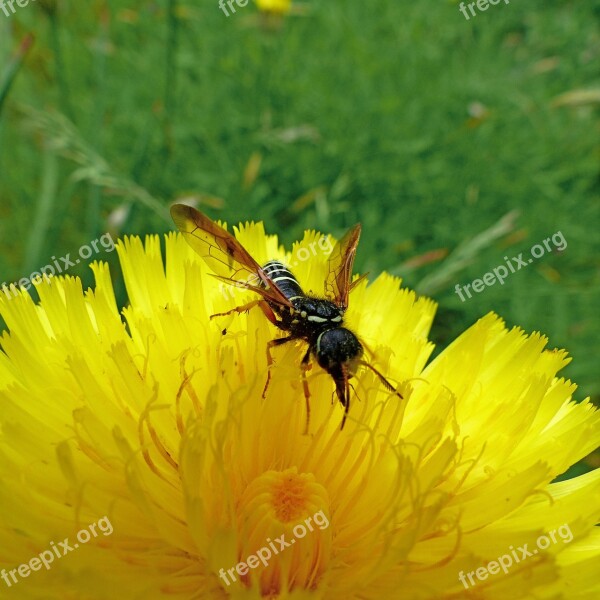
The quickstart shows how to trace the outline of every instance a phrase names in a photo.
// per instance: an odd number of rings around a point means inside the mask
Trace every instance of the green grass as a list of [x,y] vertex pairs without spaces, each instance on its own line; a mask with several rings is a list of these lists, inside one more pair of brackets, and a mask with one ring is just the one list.
[[[313,3],[309,16],[288,19],[278,31],[261,30],[251,5],[226,18],[213,0],[200,3],[99,1],[91,5],[65,0],[54,13],[51,2],[30,4],[9,19],[0,14],[0,81],[9,81],[10,55],[29,31],[37,40],[16,78],[8,83],[0,120],[1,281],[12,281],[106,232],[108,213],[120,206],[131,205],[120,234],[165,231],[171,226],[162,207],[181,196],[200,196],[211,216],[232,222],[261,219],[288,244],[309,227],[338,234],[358,220],[365,226],[357,260],[357,270],[403,274],[408,285],[417,287],[437,272],[451,273],[433,293],[441,308],[432,336],[443,345],[480,316],[494,309],[511,324],[548,334],[551,347],[566,347],[575,360],[564,372],[582,387],[578,397],[599,394],[600,327],[597,313],[600,296],[599,106],[589,103],[555,106],[555,97],[572,90],[598,88],[600,2],[539,1],[502,3],[466,22],[454,3],[393,1]],[[569,243],[564,253],[548,255],[463,304],[453,291],[455,283],[467,283],[560,230]],[[454,273],[448,260],[413,268],[405,261],[440,248],[451,253],[515,209],[520,213],[513,230],[478,247]],[[250,186],[244,184],[244,172],[252,156],[261,158],[259,174]],[[214,198],[225,199],[221,208],[210,208]],[[91,281],[84,267],[73,271]],[[65,125],[59,112],[74,123]]]

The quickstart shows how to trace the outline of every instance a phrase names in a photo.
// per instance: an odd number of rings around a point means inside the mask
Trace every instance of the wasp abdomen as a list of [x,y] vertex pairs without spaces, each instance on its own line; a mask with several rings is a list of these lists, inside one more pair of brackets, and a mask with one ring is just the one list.
[[299,298],[304,297],[305,295],[297,280],[290,270],[280,261],[273,260],[268,262],[264,265],[263,270],[268,277],[276,284],[289,301]]

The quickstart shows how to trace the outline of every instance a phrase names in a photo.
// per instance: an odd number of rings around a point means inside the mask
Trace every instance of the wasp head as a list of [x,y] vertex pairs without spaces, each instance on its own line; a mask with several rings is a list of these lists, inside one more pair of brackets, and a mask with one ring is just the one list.
[[363,353],[363,348],[356,335],[349,330],[343,327],[339,327],[326,330],[319,335],[316,342],[315,354],[319,365],[325,370],[337,381],[351,377],[355,372]]

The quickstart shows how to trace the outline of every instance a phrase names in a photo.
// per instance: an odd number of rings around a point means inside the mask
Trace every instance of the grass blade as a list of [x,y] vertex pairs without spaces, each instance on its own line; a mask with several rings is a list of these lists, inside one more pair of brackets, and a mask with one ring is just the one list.
[[22,66],[26,57],[26,56],[34,42],[34,36],[28,33],[22,41],[13,57],[11,57],[0,78],[0,114],[1,116],[3,106],[17,74]]

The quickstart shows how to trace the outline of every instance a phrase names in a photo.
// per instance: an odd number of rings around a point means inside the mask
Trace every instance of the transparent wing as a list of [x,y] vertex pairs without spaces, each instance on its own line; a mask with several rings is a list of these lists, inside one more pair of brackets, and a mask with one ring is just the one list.
[[348,305],[348,298],[351,287],[351,282],[354,259],[361,232],[361,224],[356,224],[346,233],[342,239],[337,242],[329,258],[328,265],[328,275],[325,284],[325,294],[344,310]]
[[[173,221],[189,245],[200,255],[215,274],[221,279],[233,285],[239,284],[260,294],[268,300],[287,306],[293,306],[277,286],[264,272],[260,266],[234,236],[215,223],[205,215],[192,207],[181,204],[173,204],[170,210]],[[265,288],[255,286],[260,280],[264,284]]]

